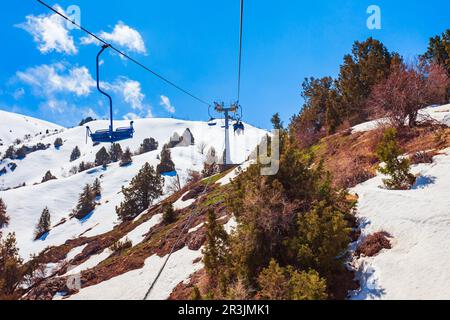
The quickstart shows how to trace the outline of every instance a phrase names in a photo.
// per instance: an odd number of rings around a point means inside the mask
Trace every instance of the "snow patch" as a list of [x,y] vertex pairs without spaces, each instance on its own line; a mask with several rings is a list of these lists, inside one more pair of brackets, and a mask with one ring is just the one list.
[[450,149],[446,149],[443,154],[435,157],[433,164],[421,164],[413,167],[412,172],[423,177],[428,177],[427,182],[414,189],[405,191],[395,191],[380,189],[382,176],[378,176],[355,187],[351,191],[359,195],[358,211],[357,215],[362,226],[362,238],[378,231],[385,231],[392,235],[392,249],[381,251],[378,255],[369,258],[365,257],[353,261],[362,289],[353,294],[353,299],[450,299],[450,286],[446,285],[450,282],[450,232]]
[[[106,300],[142,300],[145,296],[147,291],[157,275],[166,258],[153,255],[146,260],[143,268],[131,271],[96,285],[84,288],[78,293],[68,298],[74,300],[95,300],[100,298]],[[197,251],[189,250],[186,246],[184,248],[174,253],[169,260],[159,279],[155,285],[148,298],[150,300],[163,300],[168,298],[175,287],[181,282],[185,281],[192,274],[199,270],[203,267],[202,263],[193,263],[193,261],[201,257],[201,249]]]

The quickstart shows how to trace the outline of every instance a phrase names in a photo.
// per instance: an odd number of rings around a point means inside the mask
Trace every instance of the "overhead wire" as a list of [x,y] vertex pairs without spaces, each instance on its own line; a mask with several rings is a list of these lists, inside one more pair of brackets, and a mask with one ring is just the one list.
[[110,49],[111,49],[123,57],[129,60],[155,76],[166,83],[187,95],[205,105],[210,106],[210,103],[206,102],[205,100],[200,98],[189,91],[176,84],[162,75],[156,72],[145,65],[112,45],[94,33],[90,31],[75,21],[71,19],[57,10],[41,0],[35,0],[47,8],[67,21],[71,23],[98,41],[105,45],[109,45]]

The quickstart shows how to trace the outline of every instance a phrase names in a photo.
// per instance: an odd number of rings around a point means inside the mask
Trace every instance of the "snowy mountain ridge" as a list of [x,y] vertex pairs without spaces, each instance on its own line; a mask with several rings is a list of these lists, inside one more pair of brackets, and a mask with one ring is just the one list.
[[[118,223],[115,208],[122,201],[121,186],[126,186],[147,161],[155,167],[159,162],[158,157],[164,144],[168,143],[174,132],[181,136],[187,128],[192,132],[195,141],[195,145],[184,147],[175,147],[170,151],[182,184],[187,177],[189,170],[201,171],[207,150],[213,146],[219,153],[223,148],[223,138],[224,132],[219,121],[216,127],[210,127],[207,123],[172,119],[137,119],[134,124],[136,131],[134,138],[120,142],[122,149],[130,148],[132,152],[137,151],[145,138],[154,138],[159,144],[158,150],[134,156],[132,165],[120,168],[118,163],[112,163],[105,169],[98,167],[79,173],[74,173],[70,170],[82,163],[94,162],[96,153],[103,147],[109,149],[110,145],[104,144],[94,146],[90,140],[86,142],[86,127],[78,127],[67,129],[34,119],[3,112],[4,117],[12,121],[2,126],[13,128],[12,132],[18,132],[22,135],[43,132],[44,134],[32,137],[23,144],[30,146],[37,143],[51,146],[47,149],[30,153],[23,159],[4,159],[0,164],[0,170],[12,162],[18,165],[16,169],[0,176],[0,196],[7,205],[11,220],[9,226],[3,230],[3,235],[15,231],[21,256],[27,260],[31,254],[37,254],[49,246],[60,246],[69,239],[76,238],[82,235],[86,237],[104,233],[112,229]],[[96,178],[100,179],[103,188],[102,197],[92,216],[86,221],[81,222],[76,219],[69,219],[69,215],[76,205],[79,195],[86,184],[91,184]],[[268,132],[246,125],[245,133],[241,135],[230,133],[231,156],[234,163],[241,163],[245,161],[261,139]],[[49,207],[53,228],[44,241],[34,241],[33,232],[42,211],[45,207]],[[95,130],[107,127],[108,121],[89,122],[90,129]],[[76,147],[80,149],[81,155],[77,160],[70,162],[71,151]],[[41,183],[43,177],[48,170],[58,179]],[[63,145],[57,149],[53,144],[56,138],[63,139]],[[170,185],[174,178],[165,176],[165,190]],[[130,122],[124,121],[116,121],[115,126],[126,126]],[[47,128],[57,130],[50,135],[45,135]],[[8,135],[8,130],[3,129],[2,133]],[[23,124],[33,124],[30,129]],[[14,129],[17,121],[19,129]],[[14,141],[14,137],[7,141]]]

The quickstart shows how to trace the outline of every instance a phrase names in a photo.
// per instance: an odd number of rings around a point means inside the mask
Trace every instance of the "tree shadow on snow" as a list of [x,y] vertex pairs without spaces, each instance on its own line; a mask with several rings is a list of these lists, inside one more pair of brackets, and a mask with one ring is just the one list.
[[436,177],[432,176],[418,176],[415,183],[411,188],[412,190],[423,189],[430,185],[435,183],[436,179]]
[[359,271],[359,280],[361,287],[359,290],[353,292],[351,297],[356,300],[375,300],[382,299],[385,294],[386,294],[386,290],[380,286],[376,277],[374,277],[375,271],[372,267],[369,267],[363,271]]

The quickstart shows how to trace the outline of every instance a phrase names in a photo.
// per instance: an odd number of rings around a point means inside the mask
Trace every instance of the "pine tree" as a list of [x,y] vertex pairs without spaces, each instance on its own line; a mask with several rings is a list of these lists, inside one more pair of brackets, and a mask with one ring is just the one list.
[[105,166],[110,163],[111,163],[111,159],[110,156],[105,147],[103,147],[97,152],[96,156],[95,165],[98,166]]
[[92,186],[92,191],[95,197],[101,197],[101,193],[102,189],[100,180],[97,178],[96,178]]
[[16,292],[18,287],[23,278],[22,264],[23,260],[20,258],[15,235],[14,233],[10,234],[3,241],[0,232],[0,300],[17,299],[21,296]]
[[88,183],[84,188],[82,193],[80,195],[78,203],[74,211],[73,212],[73,216],[78,219],[80,220],[87,216],[89,214],[94,210],[96,205],[95,200],[95,195],[90,185]]
[[110,149],[110,153],[109,151],[111,162],[117,162],[121,159],[123,152],[121,147],[120,144],[114,143],[113,143]]
[[207,237],[206,244],[202,252],[204,256],[203,261],[207,272],[211,281],[216,281],[221,271],[221,269],[227,265],[229,261],[228,235],[224,229],[223,225],[219,224],[215,213],[213,209],[209,209],[207,213],[206,236]]
[[161,160],[160,164],[157,167],[157,173],[160,174],[171,172],[175,171],[175,165],[171,158],[171,152],[168,146],[169,145],[165,145],[162,150],[160,156]]
[[3,199],[0,198],[0,229],[1,229],[9,224],[9,217],[7,214],[7,207],[3,200]]
[[269,266],[261,272],[258,278],[258,282],[261,289],[258,293],[258,297],[264,300],[323,300],[327,298],[326,289],[326,281],[320,277],[316,271],[302,272],[295,271],[290,265],[286,268],[281,268],[275,260],[271,260]]
[[122,192],[124,196],[124,201],[116,209],[117,214],[122,221],[130,220],[134,218],[139,214],[148,209],[155,199],[162,195],[164,180],[157,172],[156,174],[154,167],[147,163],[146,163],[136,176],[132,180],[128,188],[123,187]]
[[274,129],[278,130],[282,130],[283,128],[283,122],[281,120],[279,113],[277,113],[272,116],[271,121],[272,124]]
[[79,149],[77,145],[73,150],[70,157],[70,162],[72,162],[80,158],[81,154],[80,150]]
[[123,154],[122,153],[120,164],[118,164],[122,167],[123,167],[127,166],[131,164],[133,160],[132,159],[132,154],[130,150],[130,148],[127,148]]
[[385,132],[381,142],[377,148],[377,155],[384,164],[377,169],[383,174],[390,176],[389,180],[384,178],[383,182],[386,188],[393,190],[403,190],[410,189],[416,178],[410,172],[410,161],[406,158],[402,158],[402,152],[396,140],[397,131],[393,128],[389,128]]
[[176,214],[172,204],[169,204],[171,205],[167,205],[164,209],[163,216],[163,222],[166,224],[170,224],[176,221]]
[[158,142],[153,138],[147,138],[145,139],[144,139],[139,149],[139,154],[141,154],[153,151],[158,149]]
[[16,159],[15,150],[14,146],[10,146],[5,152],[4,159],[8,159],[8,158],[12,160]]
[[395,53],[390,53],[383,43],[370,37],[365,41],[361,42],[357,41],[353,44],[352,53],[344,57],[344,63],[341,65],[339,77],[337,84],[342,99],[340,108],[339,108],[344,118],[352,124],[361,122],[367,119],[370,110],[366,110],[365,103],[371,92],[374,85],[379,83],[387,78],[390,72],[393,62],[398,62],[401,58]]
[[57,178],[50,172],[52,171],[47,171],[42,180],[41,183],[44,183],[52,180],[56,180]]
[[26,157],[28,149],[26,146],[21,146],[23,147],[18,148],[16,152],[16,158],[19,159],[24,159]]
[[35,231],[35,239],[39,239],[41,236],[50,231],[51,223],[51,216],[48,207],[45,207],[41,215]]
[[62,146],[63,146],[63,142],[62,138],[56,138],[55,143],[54,141],[54,146],[57,150],[58,149]]

